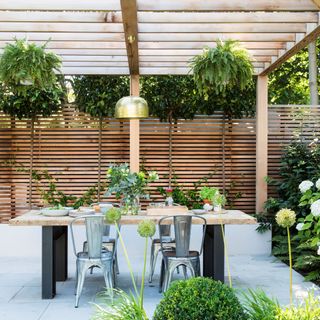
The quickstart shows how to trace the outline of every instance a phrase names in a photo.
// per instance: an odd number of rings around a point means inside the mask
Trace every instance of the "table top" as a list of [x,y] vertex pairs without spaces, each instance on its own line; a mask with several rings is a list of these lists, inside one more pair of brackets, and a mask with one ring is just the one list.
[[[43,216],[40,212],[40,210],[31,210],[24,214],[10,220],[9,224],[13,226],[68,226],[74,218],[68,216],[56,217],[51,217]],[[257,223],[255,218],[239,210],[226,210],[226,212],[221,214],[215,213],[208,213],[200,215],[205,218],[208,225],[230,224],[235,225],[253,224]],[[147,215],[145,211],[141,211],[139,215],[126,215],[121,218],[120,224],[125,225],[132,225],[137,224],[146,219],[151,220],[157,223],[162,216],[157,216]],[[197,224],[197,223],[201,224],[202,220],[196,221],[196,218],[193,223]],[[80,224],[84,221],[76,221]],[[189,214],[192,214],[191,210]]]

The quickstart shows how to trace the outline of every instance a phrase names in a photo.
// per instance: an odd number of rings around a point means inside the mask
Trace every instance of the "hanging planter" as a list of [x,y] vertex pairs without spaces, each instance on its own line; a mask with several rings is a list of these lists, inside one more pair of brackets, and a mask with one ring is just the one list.
[[225,93],[227,89],[238,87],[243,91],[252,82],[253,68],[248,51],[240,46],[238,42],[232,40],[228,40],[224,42],[218,40],[216,48],[205,48],[203,53],[194,57],[191,62],[191,67],[194,79],[198,92],[207,100],[210,93],[221,94]]
[[36,44],[27,42],[25,39],[16,39],[14,43],[6,45],[0,60],[0,80],[12,91],[26,91],[31,85],[41,90],[50,88],[56,84],[57,80],[56,72],[59,72],[61,65],[61,59],[54,53],[45,51],[46,45],[47,43],[41,46],[37,46]]

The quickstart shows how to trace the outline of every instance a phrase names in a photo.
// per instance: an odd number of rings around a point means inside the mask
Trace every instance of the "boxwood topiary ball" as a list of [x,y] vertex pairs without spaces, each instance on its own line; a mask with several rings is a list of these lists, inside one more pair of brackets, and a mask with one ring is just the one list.
[[167,291],[157,307],[154,316],[153,320],[244,320],[246,319],[244,311],[234,292],[234,290],[218,281],[207,278],[198,277],[174,282]]

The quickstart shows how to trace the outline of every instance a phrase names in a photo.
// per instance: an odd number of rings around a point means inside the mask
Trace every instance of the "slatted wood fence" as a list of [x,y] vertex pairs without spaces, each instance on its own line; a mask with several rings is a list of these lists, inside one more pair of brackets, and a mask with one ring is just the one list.
[[[72,106],[67,106],[64,110],[46,119],[41,118],[35,123],[34,156],[34,169],[46,169],[58,179],[57,187],[69,194],[81,195],[87,188],[97,183],[98,121],[87,115],[76,111]],[[223,121],[222,114],[218,113],[213,116],[198,116],[192,121],[180,120],[173,125],[172,148],[173,169],[177,183],[187,188],[192,188],[193,183],[212,173],[212,177],[208,180],[208,184],[222,187],[223,167],[222,143]],[[0,222],[5,222],[12,217],[20,214],[28,208],[28,182],[29,176],[27,172],[18,172],[2,162],[11,159],[28,168],[30,161],[30,123],[10,118],[0,113],[0,159],[2,163],[0,181]],[[225,180],[231,196],[241,193],[241,198],[235,201],[234,206],[249,213],[254,213],[255,201],[255,119],[235,119],[225,123]],[[157,170],[161,179],[151,186],[151,201],[163,199],[157,190],[159,186],[167,187],[168,183],[169,145],[169,127],[167,123],[162,123],[155,119],[141,120],[140,153],[140,161],[147,170]],[[301,128],[301,111],[296,107],[271,106],[269,112],[269,175],[276,176],[283,147],[291,141],[292,133]],[[111,162],[129,162],[129,123],[111,119],[105,119],[102,134],[102,168],[103,176]],[[312,132],[319,129],[319,113],[316,108],[312,108],[309,115],[304,116],[303,122],[307,127],[307,137],[311,138]],[[39,196],[34,186],[32,204],[40,205]]]

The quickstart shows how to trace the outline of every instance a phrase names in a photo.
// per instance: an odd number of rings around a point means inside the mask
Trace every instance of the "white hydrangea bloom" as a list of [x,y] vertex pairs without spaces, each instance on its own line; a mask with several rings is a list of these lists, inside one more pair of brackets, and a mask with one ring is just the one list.
[[307,191],[313,186],[313,182],[309,180],[304,180],[306,181],[302,181],[299,185],[299,189],[301,193],[305,193]]
[[304,223],[299,223],[296,225],[296,229],[299,231],[301,231],[304,225]]
[[316,201],[311,204],[311,211],[312,215],[316,217],[319,216],[320,216],[320,199]]
[[320,255],[320,247],[318,247],[317,252],[318,255]]
[[320,190],[320,177],[316,182],[315,184],[317,189]]

